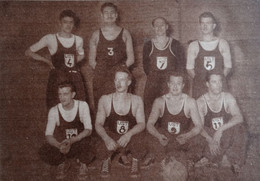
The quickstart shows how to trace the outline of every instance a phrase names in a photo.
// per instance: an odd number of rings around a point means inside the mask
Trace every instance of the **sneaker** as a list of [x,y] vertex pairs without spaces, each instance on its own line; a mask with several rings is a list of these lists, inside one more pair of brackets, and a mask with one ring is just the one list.
[[70,164],[68,162],[67,164],[65,162],[61,163],[59,166],[58,164],[56,178],[58,180],[64,179],[66,176],[66,174],[69,168],[70,168]]
[[152,157],[146,157],[144,161],[141,163],[140,168],[143,169],[147,169],[151,166],[152,166],[154,162],[154,158]]
[[84,180],[87,178],[88,174],[88,169],[86,165],[87,164],[81,163],[80,162],[80,166],[78,176],[78,180],[81,180],[79,181]]
[[138,160],[134,158],[132,159],[132,163],[130,177],[135,178],[139,177],[140,176],[139,167]]
[[109,157],[108,159],[104,160],[102,164],[101,173],[101,177],[106,178],[104,177],[109,177],[110,176],[110,172],[111,160]]
[[122,155],[121,155],[118,161],[118,164],[126,168],[131,168],[131,164],[127,157],[128,156]]

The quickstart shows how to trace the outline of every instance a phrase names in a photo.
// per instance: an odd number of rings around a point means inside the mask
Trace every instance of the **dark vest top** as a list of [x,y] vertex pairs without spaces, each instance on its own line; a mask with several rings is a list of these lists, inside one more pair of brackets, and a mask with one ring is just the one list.
[[192,122],[191,118],[187,118],[184,112],[184,105],[185,107],[187,97],[185,98],[184,99],[182,103],[182,108],[180,112],[178,114],[174,115],[169,112],[167,104],[167,100],[164,96],[165,104],[164,111],[163,115],[160,120],[159,125],[159,127],[161,127],[167,131],[174,136],[177,136],[181,134],[189,131],[191,126],[193,125]]
[[224,94],[222,97],[221,105],[222,103],[221,110],[218,112],[213,112],[210,108],[207,101],[206,100],[205,96],[203,94],[203,97],[207,107],[207,112],[204,118],[204,126],[208,127],[212,130],[217,131],[219,127],[220,127],[224,124],[228,122],[231,117],[231,115],[230,114],[226,112],[224,104],[225,104]]
[[54,133],[54,137],[60,142],[64,140],[64,139],[68,139],[77,135],[84,130],[84,126],[82,122],[80,121],[79,112],[79,105],[78,103],[78,108],[77,113],[74,120],[71,122],[67,122],[62,116],[59,110],[58,105],[57,106],[59,117],[60,125],[56,127]]
[[68,70],[72,70],[76,69],[77,57],[76,43],[76,39],[75,35],[74,44],[69,48],[65,48],[60,42],[56,35],[57,46],[57,50],[55,54],[51,56],[52,62],[55,68],[55,69]]
[[104,127],[106,127],[111,131],[118,134],[124,134],[131,129],[137,124],[136,122],[136,118],[133,116],[132,111],[132,96],[131,99],[130,108],[128,113],[125,115],[120,115],[115,112],[113,104],[113,96],[112,94],[111,105],[111,110],[110,114],[106,119]]
[[123,40],[123,29],[124,31],[123,27],[122,29],[118,36],[113,40],[109,40],[105,39],[105,38],[100,28],[99,39],[99,41],[97,47],[97,55],[96,59],[97,63],[96,68],[98,70],[102,70],[106,71],[111,69],[113,67],[125,63],[127,59],[126,49],[126,45],[124,41]]
[[149,75],[152,74],[160,74],[164,75],[168,72],[172,71],[176,71],[177,64],[178,62],[177,58],[173,52],[172,53],[171,46],[172,42],[172,38],[170,38],[165,47],[161,50],[156,48],[153,41],[152,42],[152,48],[151,52],[149,56],[151,61],[150,62]]
[[215,49],[211,51],[204,50],[200,43],[201,42],[198,42],[199,46],[199,51],[197,56],[195,60],[195,65],[194,70],[198,81],[203,81],[204,83],[206,74],[209,71],[213,71],[213,69],[215,73],[218,73],[223,74],[224,64],[224,60],[219,50],[219,42]]

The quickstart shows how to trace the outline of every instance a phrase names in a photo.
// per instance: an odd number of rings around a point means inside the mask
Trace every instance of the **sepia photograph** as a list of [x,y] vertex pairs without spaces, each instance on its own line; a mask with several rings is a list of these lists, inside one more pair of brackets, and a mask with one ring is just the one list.
[[0,90],[0,181],[51,181],[55,180],[76,181],[246,181],[260,180],[260,80],[260,6],[260,0],[70,0],[36,0],[28,1],[14,0],[12,1],[0,1]]

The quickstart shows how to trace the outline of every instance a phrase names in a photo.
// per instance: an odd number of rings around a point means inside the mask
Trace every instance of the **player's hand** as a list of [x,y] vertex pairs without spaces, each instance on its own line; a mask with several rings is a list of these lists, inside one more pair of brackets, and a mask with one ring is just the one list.
[[176,139],[178,142],[178,143],[182,145],[186,143],[187,138],[185,134],[182,134],[178,136],[177,135]]
[[127,134],[122,135],[119,140],[117,140],[118,145],[122,147],[126,147],[129,142],[131,139],[131,135],[130,135],[126,133]]
[[60,145],[60,152],[64,154],[66,154],[70,151],[71,145],[71,143],[69,139],[66,139],[62,141]]
[[54,64],[53,66],[52,61],[49,61],[48,64],[51,69],[55,69]]
[[213,140],[219,144],[220,144],[220,142],[222,135],[222,130],[220,129],[216,131],[213,137]]
[[111,138],[110,137],[105,140],[105,144],[108,150],[111,151],[115,151],[116,150],[118,146],[116,142]]
[[213,139],[212,138],[209,142],[209,146],[210,152],[212,155],[218,155],[220,152],[220,146],[218,142],[217,142]]
[[159,143],[160,141],[161,145],[166,146],[168,143],[168,139],[165,135],[161,134],[159,138]]

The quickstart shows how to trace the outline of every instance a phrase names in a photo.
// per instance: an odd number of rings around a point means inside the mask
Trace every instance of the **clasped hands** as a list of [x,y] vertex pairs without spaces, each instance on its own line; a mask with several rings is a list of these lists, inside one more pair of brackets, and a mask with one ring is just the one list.
[[118,148],[121,147],[125,148],[123,147],[126,147],[129,142],[131,138],[131,135],[127,133],[123,135],[116,141],[114,140],[110,137],[109,137],[103,141],[105,141],[105,144],[108,150],[110,151],[114,151]]

